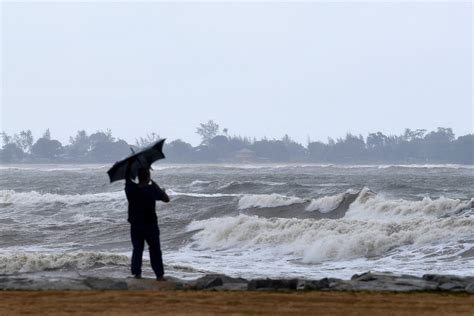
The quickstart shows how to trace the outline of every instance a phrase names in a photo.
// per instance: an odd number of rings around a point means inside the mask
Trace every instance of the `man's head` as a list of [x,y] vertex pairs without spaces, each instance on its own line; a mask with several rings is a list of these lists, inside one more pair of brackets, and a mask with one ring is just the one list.
[[150,180],[150,170],[147,168],[140,168],[138,171],[138,175],[139,183],[148,183]]

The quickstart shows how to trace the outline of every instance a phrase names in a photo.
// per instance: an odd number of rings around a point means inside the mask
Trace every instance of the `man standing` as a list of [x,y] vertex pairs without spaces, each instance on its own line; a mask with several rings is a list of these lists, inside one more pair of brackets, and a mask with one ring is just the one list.
[[151,179],[149,168],[143,168],[138,170],[138,184],[133,181],[130,176],[130,163],[127,168],[126,177],[125,191],[129,205],[128,206],[128,220],[131,225],[131,238],[133,249],[131,267],[131,271],[135,278],[141,278],[142,257],[145,240],[149,247],[151,265],[158,281],[164,281],[164,273],[160,243],[160,235],[155,208],[157,199],[167,203],[170,201],[168,195]]

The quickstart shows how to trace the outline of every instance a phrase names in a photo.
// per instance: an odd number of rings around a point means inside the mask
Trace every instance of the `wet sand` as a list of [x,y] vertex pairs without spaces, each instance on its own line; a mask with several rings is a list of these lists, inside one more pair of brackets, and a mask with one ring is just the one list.
[[66,315],[70,314],[91,315],[162,315],[191,314],[198,315],[221,314],[249,314],[272,315],[278,314],[293,315],[297,314],[312,315],[430,315],[474,315],[474,295],[445,293],[375,293],[353,292],[294,292],[286,293],[264,292],[226,292],[204,291],[5,291],[0,293],[0,316],[21,314],[36,315]]

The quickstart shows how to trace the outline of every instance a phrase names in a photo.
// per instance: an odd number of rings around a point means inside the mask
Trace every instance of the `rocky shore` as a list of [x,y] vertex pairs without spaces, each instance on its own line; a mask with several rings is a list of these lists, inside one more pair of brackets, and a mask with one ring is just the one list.
[[318,280],[292,279],[258,279],[248,280],[241,278],[233,278],[225,275],[215,274],[209,274],[195,280],[188,281],[170,277],[164,282],[158,282],[153,279],[116,278],[83,276],[77,277],[56,276],[52,277],[44,276],[0,276],[0,290],[9,291],[7,290],[38,291],[45,290],[52,291],[123,290],[175,290],[218,291],[281,291],[285,292],[298,291],[323,291],[332,292],[343,291],[355,292],[359,291],[370,292],[457,292],[474,294],[474,276],[464,277],[445,275],[426,274],[421,277],[406,275],[399,275],[391,273],[381,273],[367,272],[362,274],[355,275],[349,280],[344,280],[333,278],[325,278]]

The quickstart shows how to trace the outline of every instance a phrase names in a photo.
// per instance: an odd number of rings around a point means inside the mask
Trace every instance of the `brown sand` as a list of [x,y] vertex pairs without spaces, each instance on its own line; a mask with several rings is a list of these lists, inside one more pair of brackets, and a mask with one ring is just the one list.
[[202,315],[217,314],[259,314],[272,315],[279,314],[294,315],[298,314],[311,315],[406,315],[474,315],[474,295],[460,294],[425,293],[384,293],[310,292],[303,293],[243,292],[165,291],[25,291],[0,291],[0,316],[21,314],[38,315],[96,314],[107,315],[129,315],[198,314]]

